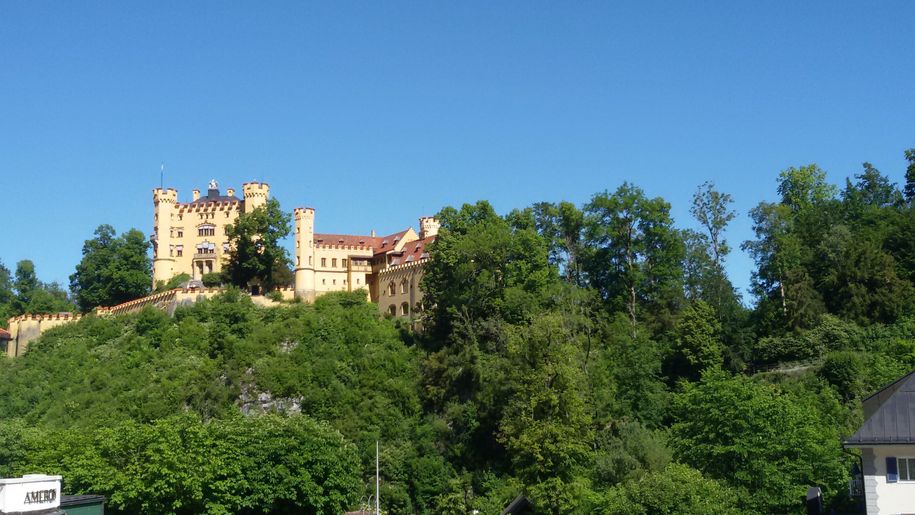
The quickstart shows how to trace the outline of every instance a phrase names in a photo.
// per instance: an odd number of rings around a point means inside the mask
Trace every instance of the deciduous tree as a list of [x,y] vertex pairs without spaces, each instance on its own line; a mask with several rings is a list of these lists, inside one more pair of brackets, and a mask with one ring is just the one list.
[[83,256],[74,273],[70,277],[70,288],[81,311],[86,312],[98,306],[110,306],[141,297],[149,293],[151,278],[151,262],[148,255],[149,243],[140,231],[132,229],[117,237],[113,227],[106,224],[98,227],[95,232],[95,238],[85,241],[82,252]]
[[276,281],[277,275],[287,264],[289,260],[287,251],[279,242],[290,233],[291,216],[280,209],[277,199],[271,199],[263,206],[259,207],[248,213],[240,214],[235,223],[226,227],[230,248],[228,261],[225,263],[224,272],[229,283],[245,289],[257,284],[269,291],[280,285]]

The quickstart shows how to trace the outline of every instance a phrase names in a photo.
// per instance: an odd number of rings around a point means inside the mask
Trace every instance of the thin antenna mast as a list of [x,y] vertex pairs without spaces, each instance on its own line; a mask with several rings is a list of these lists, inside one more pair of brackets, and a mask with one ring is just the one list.
[[380,441],[376,440],[376,483],[375,506],[375,515],[379,515],[380,513],[379,509],[380,509],[379,495],[380,491],[379,487],[380,483],[379,477],[379,442]]

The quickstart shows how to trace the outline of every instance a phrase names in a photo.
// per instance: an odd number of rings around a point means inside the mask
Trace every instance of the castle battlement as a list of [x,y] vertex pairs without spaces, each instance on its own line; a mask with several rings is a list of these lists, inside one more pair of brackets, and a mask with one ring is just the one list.
[[75,314],[67,312],[62,313],[44,314],[25,314],[10,318],[8,321],[11,327],[13,323],[33,321],[39,322],[46,321],[78,321],[83,316],[80,314]]
[[418,260],[400,264],[396,265],[389,266],[379,271],[379,275],[383,276],[387,274],[411,268],[414,268],[421,265],[424,265],[428,258],[423,258]]

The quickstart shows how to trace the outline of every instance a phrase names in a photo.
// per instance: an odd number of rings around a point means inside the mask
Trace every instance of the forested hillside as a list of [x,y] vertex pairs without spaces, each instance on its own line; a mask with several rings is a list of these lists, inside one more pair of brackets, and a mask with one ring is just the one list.
[[[915,367],[915,152],[908,151],[907,181],[899,188],[868,163],[839,189],[814,165],[786,169],[777,178],[778,203],[761,203],[751,212],[756,238],[747,242],[728,242],[727,225],[735,216],[729,195],[706,183],[696,193],[691,211],[701,231],[685,230],[672,219],[669,204],[628,183],[595,195],[587,204],[541,203],[500,216],[486,201],[440,211],[441,228],[427,267],[422,332],[380,315],[361,293],[327,295],[313,304],[261,309],[236,290],[177,312],[172,318],[153,310],[123,317],[92,318],[47,332],[22,358],[0,360],[0,474],[63,473],[66,490],[107,494],[112,511],[127,513],[341,513],[373,495],[375,441],[381,440],[381,507],[387,513],[497,513],[519,494],[527,495],[538,513],[800,513],[807,486],[822,486],[828,504],[840,513],[851,506],[846,483],[854,457],[842,451],[841,441],[861,423],[860,399]],[[734,245],[742,245],[756,260],[752,299],[740,299],[724,270]]]

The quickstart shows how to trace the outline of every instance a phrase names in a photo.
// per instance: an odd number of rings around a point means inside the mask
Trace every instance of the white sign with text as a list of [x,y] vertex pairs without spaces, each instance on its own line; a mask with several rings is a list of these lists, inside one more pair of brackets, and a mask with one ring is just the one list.
[[37,474],[33,475],[26,475],[20,478],[12,478],[0,479],[0,512],[25,512],[45,510],[59,507],[61,494],[61,476],[53,476]]

